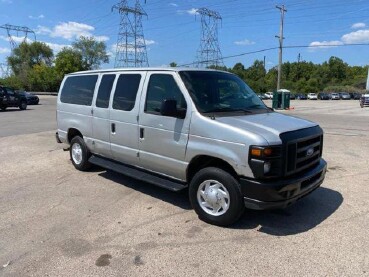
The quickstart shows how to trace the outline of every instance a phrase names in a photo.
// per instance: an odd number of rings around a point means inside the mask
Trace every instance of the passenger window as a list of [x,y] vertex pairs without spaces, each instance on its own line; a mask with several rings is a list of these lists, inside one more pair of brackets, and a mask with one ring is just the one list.
[[119,76],[116,88],[113,101],[113,109],[121,110],[126,111],[131,111],[134,107],[137,94],[141,78],[141,74],[123,74]]
[[102,79],[100,83],[99,89],[96,101],[96,107],[103,108],[108,108],[109,104],[109,101],[114,81],[116,76],[111,74],[109,75],[103,75]]
[[85,75],[81,76],[72,76],[67,78],[62,89],[60,98],[61,102],[66,103],[72,104],[89,106],[92,104],[92,100],[97,80],[98,76],[96,75]]
[[7,88],[7,92],[8,96],[14,96],[15,94],[13,90],[9,88]]
[[145,112],[151,114],[156,114],[160,115],[160,111],[163,100],[177,100],[177,110],[185,110],[187,107],[187,105],[183,95],[175,81],[172,75],[164,74],[153,74],[150,78],[146,99]]

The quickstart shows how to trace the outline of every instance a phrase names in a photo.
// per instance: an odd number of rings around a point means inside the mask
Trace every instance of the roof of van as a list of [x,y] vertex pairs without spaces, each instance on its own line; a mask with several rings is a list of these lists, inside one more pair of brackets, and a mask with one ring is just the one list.
[[209,69],[197,68],[177,67],[156,67],[149,68],[151,67],[147,67],[145,68],[121,68],[101,69],[97,70],[81,71],[68,74],[66,75],[73,75],[97,73],[120,72],[131,71],[166,71],[170,72],[189,71],[221,71],[219,70]]

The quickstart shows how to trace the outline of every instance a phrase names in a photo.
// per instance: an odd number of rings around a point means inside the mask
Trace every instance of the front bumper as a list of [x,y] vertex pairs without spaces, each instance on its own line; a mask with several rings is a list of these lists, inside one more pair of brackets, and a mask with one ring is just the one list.
[[327,167],[327,163],[321,158],[318,165],[309,171],[298,176],[275,181],[258,181],[260,180],[241,178],[240,181],[241,188],[244,198],[245,206],[250,209],[261,210],[281,208],[284,208],[310,193],[320,186],[324,180]]

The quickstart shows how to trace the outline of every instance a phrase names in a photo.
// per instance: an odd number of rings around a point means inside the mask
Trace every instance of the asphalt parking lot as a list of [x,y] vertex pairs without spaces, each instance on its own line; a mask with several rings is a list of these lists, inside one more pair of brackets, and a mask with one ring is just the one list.
[[240,221],[229,228],[222,228],[209,225],[199,220],[190,206],[186,193],[176,194],[118,174],[99,169],[88,172],[75,171],[67,153],[55,141],[55,96],[40,96],[42,106],[30,106],[27,111],[9,110],[0,114],[0,276],[302,276],[369,276],[369,178],[369,108],[360,109],[358,101],[291,101],[291,110],[281,112],[319,122],[325,131],[324,152],[323,157],[328,161],[328,171],[322,187],[286,210],[266,211],[247,211]]

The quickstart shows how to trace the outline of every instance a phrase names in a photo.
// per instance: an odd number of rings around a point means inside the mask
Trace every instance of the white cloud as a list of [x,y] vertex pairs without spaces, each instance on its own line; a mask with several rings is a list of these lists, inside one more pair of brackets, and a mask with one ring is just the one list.
[[59,53],[62,49],[66,47],[67,48],[71,47],[71,45],[59,44],[52,43],[46,42],[44,43],[47,45],[53,50],[54,54],[55,54]]
[[357,30],[359,31],[352,32],[348,34],[343,35],[341,39],[344,43],[350,44],[357,43],[369,43],[369,30]]
[[198,14],[198,9],[194,8],[191,9],[186,11],[187,13],[191,15],[195,15]]
[[4,48],[0,47],[0,54],[7,54],[11,52],[12,51],[8,48]]
[[255,44],[255,42],[247,39],[246,39],[239,41],[235,41],[234,44],[237,45],[244,46],[251,45]]
[[336,47],[344,44],[343,43],[342,41],[324,41],[318,42],[320,41],[314,41],[316,42],[311,42],[309,46],[309,50],[312,51],[316,50],[317,49],[324,49]]
[[169,5],[174,7],[178,7],[178,4],[174,3],[169,3]]
[[[15,43],[19,43],[17,44],[24,42],[25,40],[25,38],[27,43],[31,43],[34,41],[28,38],[26,39],[24,36],[19,37],[13,36],[12,35],[12,39]],[[0,36],[0,40],[1,39],[5,41],[10,42],[10,38],[6,36]]]
[[54,38],[63,38],[67,40],[72,40],[77,39],[82,36],[89,37],[94,37],[98,41],[108,41],[110,38],[107,36],[94,36],[93,33],[95,29],[93,26],[81,23],[73,22],[62,22],[51,29],[47,27],[39,25],[35,33],[42,35],[48,35]]
[[95,28],[92,26],[86,24],[74,22],[64,22],[57,25],[55,26],[53,30],[50,34],[51,37],[60,37],[65,39],[70,40],[77,38],[81,36],[91,36],[91,32],[93,32]]
[[357,29],[364,28],[367,26],[365,25],[367,24],[363,23],[359,22],[361,23],[356,23],[351,26],[352,29]]
[[43,19],[46,17],[42,14],[38,16],[34,16],[30,15],[29,16],[28,15],[29,19],[34,19],[35,20],[39,19]]
[[153,40],[145,40],[145,42],[146,46],[155,44],[157,43]]

